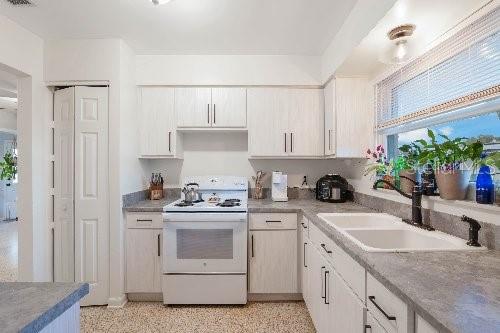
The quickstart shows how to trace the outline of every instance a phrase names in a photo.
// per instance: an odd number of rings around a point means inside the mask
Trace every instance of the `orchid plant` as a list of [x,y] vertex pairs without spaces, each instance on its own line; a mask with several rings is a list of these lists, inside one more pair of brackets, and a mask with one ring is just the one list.
[[374,150],[368,149],[366,152],[366,158],[370,160],[368,164],[365,169],[364,176],[374,173],[378,176],[389,175],[393,172],[394,165],[393,161],[389,160],[384,149],[383,145],[379,144]]

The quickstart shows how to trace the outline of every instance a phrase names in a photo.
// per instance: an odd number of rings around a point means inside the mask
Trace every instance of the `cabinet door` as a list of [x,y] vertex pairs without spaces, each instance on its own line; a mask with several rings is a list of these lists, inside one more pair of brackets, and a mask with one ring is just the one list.
[[325,156],[331,156],[335,155],[335,150],[336,144],[335,140],[336,136],[335,113],[335,80],[331,80],[324,89],[324,103],[325,107],[324,114],[325,114],[324,119],[325,124],[324,129],[324,138]]
[[249,129],[249,136],[248,147],[250,156],[260,157],[273,156],[271,157],[287,156],[290,149],[289,143],[288,122],[287,100],[288,96],[286,89],[274,88],[253,88],[248,90],[247,94]]
[[335,272],[332,276],[333,280],[332,282],[333,286],[332,295],[332,304],[330,317],[332,318],[330,322],[330,332],[355,333],[362,332],[364,327],[364,315],[365,309],[363,304],[346,284],[342,278]]
[[211,88],[175,88],[175,109],[177,117],[177,123],[178,127],[210,127],[212,123],[211,91]]
[[380,324],[371,314],[372,313],[368,312],[366,314],[366,323],[364,327],[364,332],[369,333],[387,333],[387,332]]
[[167,156],[175,154],[175,141],[176,137],[175,129],[176,125],[174,105],[174,89],[162,87],[143,87],[140,91],[140,115],[139,119],[140,127],[140,155],[144,157],[157,156]]
[[212,127],[237,128],[246,128],[247,117],[246,88],[212,88]]
[[309,303],[308,307],[311,318],[316,329],[319,333],[321,327],[320,323],[321,307],[324,302],[323,297],[323,279],[325,267],[322,266],[321,254],[319,252],[313,245],[309,246],[306,259],[308,263],[308,277],[307,277],[309,293]]
[[250,279],[249,290],[250,293],[298,293],[297,270],[297,230],[265,230],[263,231],[250,231],[249,252],[250,259],[249,270],[249,275]]
[[154,229],[127,229],[126,250],[126,291],[131,293],[138,292],[154,292],[158,290],[155,285],[156,281],[155,272],[157,264],[157,240]]
[[307,234],[307,228],[308,228],[305,217],[301,224],[299,234],[299,256],[298,261],[300,276],[299,275],[300,291],[302,292],[303,298],[307,305],[308,301],[309,291],[307,277],[308,279],[308,270],[307,253],[309,250],[310,243]]
[[324,156],[324,150],[323,146],[324,136],[323,130],[324,126],[324,112],[323,91],[320,89],[290,89],[288,92],[287,104],[288,114],[289,140],[290,144],[289,155],[294,156],[302,156],[306,157],[313,156]]
[[359,78],[337,78],[335,81],[335,88],[336,92],[335,101],[336,105],[335,109],[336,117],[336,156],[341,157],[364,158],[366,149],[371,146],[374,138],[374,130],[373,126],[374,114],[374,91],[367,79]]

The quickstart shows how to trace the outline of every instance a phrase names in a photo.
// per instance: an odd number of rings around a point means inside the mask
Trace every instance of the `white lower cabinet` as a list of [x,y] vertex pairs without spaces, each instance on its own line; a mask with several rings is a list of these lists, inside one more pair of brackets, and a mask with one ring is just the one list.
[[366,316],[366,322],[364,328],[364,332],[367,333],[385,333],[387,332],[380,324],[371,314],[368,310]]
[[126,242],[126,293],[161,293],[161,282],[162,268],[161,270],[162,229],[157,227],[161,220],[161,214],[128,214],[127,219]]
[[333,292],[332,293],[332,306],[331,319],[329,328],[329,332],[343,332],[347,333],[352,332],[362,332],[364,325],[364,319],[365,307],[362,301],[356,296],[352,290],[340,276],[335,271],[332,275]]
[[296,214],[262,214],[253,214],[250,217],[250,227],[257,230],[250,230],[249,235],[248,251],[249,257],[249,292],[256,294],[295,294],[299,292],[298,278],[297,257],[298,253],[297,246],[297,219]]
[[415,333],[439,333],[439,331],[432,326],[425,320],[420,316],[416,314],[415,315]]

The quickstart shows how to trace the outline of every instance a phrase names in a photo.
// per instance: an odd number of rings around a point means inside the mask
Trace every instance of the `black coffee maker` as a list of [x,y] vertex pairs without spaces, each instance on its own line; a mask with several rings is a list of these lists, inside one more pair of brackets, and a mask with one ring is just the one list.
[[337,174],[327,174],[319,179],[316,184],[316,199],[320,201],[335,203],[341,203],[345,202],[350,198],[349,185],[346,179]]

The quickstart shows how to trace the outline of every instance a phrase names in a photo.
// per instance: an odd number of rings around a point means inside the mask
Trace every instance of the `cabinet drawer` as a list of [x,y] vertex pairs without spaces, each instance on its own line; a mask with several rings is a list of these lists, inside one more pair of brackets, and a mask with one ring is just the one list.
[[256,214],[250,214],[249,221],[250,219],[250,230],[263,230],[267,229],[274,230],[297,230],[297,214],[293,213],[286,214],[274,213],[258,213]]
[[364,303],[366,299],[365,288],[366,284],[365,275],[366,272],[364,268],[355,261],[351,256],[346,253],[341,249],[335,245],[333,253],[333,264],[335,269],[348,284],[353,291],[359,298]]
[[400,333],[406,333],[408,330],[408,314],[407,305],[386,288],[370,274],[367,274],[367,307],[371,314],[377,319],[387,332]]
[[155,228],[155,229],[163,227],[162,217],[162,213],[127,213],[126,220],[127,228]]
[[333,259],[334,251],[336,247],[333,240],[326,236],[317,226],[312,223],[309,223],[309,237],[312,243],[319,249],[322,254],[327,256],[328,258]]

